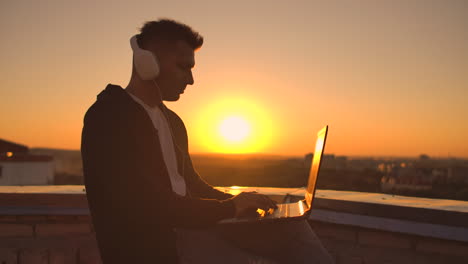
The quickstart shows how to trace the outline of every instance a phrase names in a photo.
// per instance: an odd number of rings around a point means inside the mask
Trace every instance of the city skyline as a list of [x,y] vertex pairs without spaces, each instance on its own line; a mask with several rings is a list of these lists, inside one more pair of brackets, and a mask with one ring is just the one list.
[[[325,153],[350,156],[417,156],[424,153],[432,157],[468,157],[468,104],[464,103],[468,95],[468,39],[466,15],[468,4],[462,1],[302,1],[275,4],[268,1],[221,3],[217,1],[197,1],[197,5],[178,2],[140,1],[133,3],[102,1],[16,1],[1,4],[0,32],[4,40],[0,45],[1,99],[0,138],[32,147],[79,149],[83,115],[107,83],[127,85],[131,71],[131,53],[129,39],[145,21],[166,17],[188,24],[206,38],[203,47],[196,52],[195,85],[187,87],[179,102],[166,104],[181,116],[188,129],[191,153],[219,152],[221,148],[206,139],[215,124],[233,113],[245,111],[244,117],[262,125],[252,140],[264,142],[251,152],[297,156],[312,152],[317,130],[327,124],[331,127]],[[224,117],[214,118],[212,112],[226,112]]]

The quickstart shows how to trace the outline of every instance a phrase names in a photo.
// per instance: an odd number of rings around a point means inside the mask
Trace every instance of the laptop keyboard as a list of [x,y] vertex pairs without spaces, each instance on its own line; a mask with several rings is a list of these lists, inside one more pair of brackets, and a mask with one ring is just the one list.
[[263,213],[261,213],[261,217],[273,216],[278,217],[287,217],[288,215],[288,204],[277,204],[277,208],[275,209],[272,208],[266,211],[263,211]]

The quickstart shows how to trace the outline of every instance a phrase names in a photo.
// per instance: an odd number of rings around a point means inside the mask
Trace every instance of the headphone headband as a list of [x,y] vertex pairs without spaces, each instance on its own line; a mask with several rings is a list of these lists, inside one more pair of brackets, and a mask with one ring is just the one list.
[[140,49],[141,49],[138,44],[137,40],[137,36],[139,35],[133,35],[135,36],[131,37],[130,42],[131,47],[133,51]]

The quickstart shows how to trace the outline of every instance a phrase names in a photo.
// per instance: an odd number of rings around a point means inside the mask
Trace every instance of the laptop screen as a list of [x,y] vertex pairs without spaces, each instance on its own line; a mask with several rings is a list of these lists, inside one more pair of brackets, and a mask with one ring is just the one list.
[[326,126],[320,130],[317,135],[317,139],[316,143],[309,175],[308,185],[306,195],[306,202],[309,208],[311,208],[313,199],[315,194],[317,178],[319,172],[324,149],[328,130],[328,126]]

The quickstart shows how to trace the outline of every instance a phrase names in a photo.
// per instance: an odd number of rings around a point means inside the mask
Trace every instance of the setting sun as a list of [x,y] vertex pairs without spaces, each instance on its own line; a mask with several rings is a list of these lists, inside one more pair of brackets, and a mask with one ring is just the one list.
[[251,153],[262,152],[267,146],[271,144],[273,135],[272,119],[265,110],[266,108],[261,106],[258,102],[244,98],[232,98],[217,99],[214,104],[208,106],[199,113],[198,121],[195,125],[196,129],[195,137],[198,142],[202,143],[203,147],[207,152],[228,153]]
[[250,125],[244,118],[236,116],[232,116],[227,118],[222,121],[219,127],[219,131],[222,136],[228,141],[233,142],[239,142],[243,140],[249,135],[250,131]]

